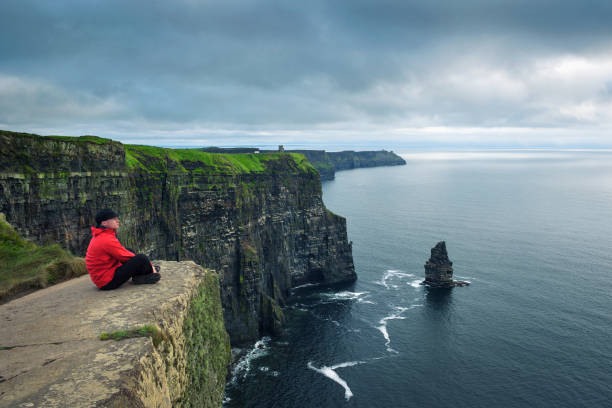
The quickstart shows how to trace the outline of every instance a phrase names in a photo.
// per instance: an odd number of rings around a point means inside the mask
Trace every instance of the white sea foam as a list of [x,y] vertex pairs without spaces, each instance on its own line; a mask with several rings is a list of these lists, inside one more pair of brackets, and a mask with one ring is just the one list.
[[398,285],[388,282],[395,278],[404,279],[402,278],[414,277],[414,274],[402,272],[398,270],[387,270],[383,275],[380,281],[374,282],[383,286],[387,289],[394,288],[398,288]]
[[272,370],[268,367],[264,366],[260,367],[259,366],[259,371],[260,371],[269,375],[276,377],[280,375],[281,374],[277,371]]
[[359,292],[341,291],[343,292],[331,293],[323,293],[321,296],[326,299],[331,301],[342,300],[355,300],[359,303],[372,304],[376,303],[368,299],[370,295],[368,291],[363,292]]
[[293,291],[300,289],[311,287],[319,286],[319,284],[311,283],[308,283],[301,285],[291,288],[292,292]]
[[346,381],[341,378],[336,372],[335,369],[353,366],[366,363],[362,361],[352,361],[338,364],[330,367],[324,366],[320,368],[315,367],[312,362],[308,362],[307,367],[329,378],[337,383],[343,387],[345,391],[345,399],[348,401],[353,395],[353,394]]
[[376,327],[382,334],[386,341],[385,345],[388,352],[398,353],[397,351],[390,347],[391,341],[387,328],[387,322],[390,320],[402,320],[407,318],[401,314],[404,312],[420,305],[413,305],[409,307],[398,306],[394,308],[395,312],[388,316],[383,318],[379,322],[380,326]]
[[390,344],[390,338],[387,329],[386,324],[384,325],[378,326],[377,328],[383,335],[386,341],[385,346],[387,347],[387,351],[390,352],[397,352],[389,346]]
[[410,282],[409,285],[415,288],[417,288],[422,287],[421,282],[424,280],[420,279],[417,279]]
[[357,299],[361,296],[368,293],[369,292],[359,292],[341,291],[343,292],[331,293],[325,293],[321,295],[332,300],[352,300]]
[[245,379],[251,369],[251,362],[256,359],[268,354],[268,345],[270,341],[270,337],[264,337],[256,342],[252,348],[239,360],[232,370],[232,377],[231,382],[236,383],[239,378]]

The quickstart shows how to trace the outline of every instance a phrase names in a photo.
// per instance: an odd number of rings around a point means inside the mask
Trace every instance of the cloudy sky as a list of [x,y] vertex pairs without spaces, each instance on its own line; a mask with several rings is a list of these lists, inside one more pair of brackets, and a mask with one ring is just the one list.
[[47,134],[78,135],[93,134],[127,142],[163,145],[304,145],[402,148],[420,146],[612,147],[612,0],[455,0],[441,1],[379,0],[217,0],[114,1],[110,0],[1,0],[0,5],[0,129]]

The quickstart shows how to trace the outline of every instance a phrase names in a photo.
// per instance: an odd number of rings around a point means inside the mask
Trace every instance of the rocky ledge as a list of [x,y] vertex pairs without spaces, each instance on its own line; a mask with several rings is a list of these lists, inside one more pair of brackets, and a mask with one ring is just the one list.
[[106,292],[97,290],[86,275],[34,293],[0,306],[0,407],[204,407],[221,406],[229,354],[229,339],[224,327],[217,275],[191,262],[161,262],[162,280],[156,285],[135,285],[127,283],[117,290]]
[[426,285],[432,288],[449,288],[457,286],[466,286],[470,283],[466,281],[457,281],[453,280],[453,272],[452,263],[448,257],[445,241],[441,241],[436,244],[436,246],[431,249],[431,254],[430,258],[425,265],[425,279],[421,284]]

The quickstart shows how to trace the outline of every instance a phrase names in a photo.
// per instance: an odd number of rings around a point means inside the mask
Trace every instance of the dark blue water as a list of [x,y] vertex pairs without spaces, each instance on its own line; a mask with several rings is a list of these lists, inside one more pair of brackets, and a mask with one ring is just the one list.
[[[323,183],[324,200],[329,209],[346,217],[359,280],[352,286],[333,289],[302,288],[295,291],[295,298],[286,312],[290,319],[286,336],[276,339],[263,339],[239,364],[225,394],[227,407],[612,407],[612,152],[501,151],[489,153],[409,154],[407,166],[352,170],[337,173],[335,181]],[[471,286],[433,292],[420,285],[431,246],[445,239],[457,278],[471,281]]]

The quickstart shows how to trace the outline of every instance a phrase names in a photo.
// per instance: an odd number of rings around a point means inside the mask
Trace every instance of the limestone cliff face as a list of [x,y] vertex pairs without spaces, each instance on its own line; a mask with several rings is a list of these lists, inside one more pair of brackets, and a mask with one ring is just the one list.
[[342,170],[358,168],[383,166],[404,165],[406,164],[405,160],[391,151],[382,150],[380,151],[354,151],[328,152],[329,157],[333,163],[336,170]]
[[95,212],[106,206],[121,211],[122,226],[118,236],[125,245],[156,258],[171,260],[192,260],[219,273],[225,324],[233,343],[245,342],[266,333],[279,331],[283,322],[282,307],[291,287],[310,282],[335,283],[356,279],[345,219],[328,211],[323,204],[319,174],[300,154],[257,154],[231,155],[124,145],[99,138],[54,138],[0,131],[0,143],[6,147],[0,157],[0,210],[22,235],[37,242],[54,241],[80,256],[85,253]]
[[384,150],[376,151],[353,151],[327,152],[323,150],[289,150],[288,152],[303,154],[319,172],[322,180],[334,180],[336,171],[367,167],[390,166],[406,164],[405,160],[391,151]]

